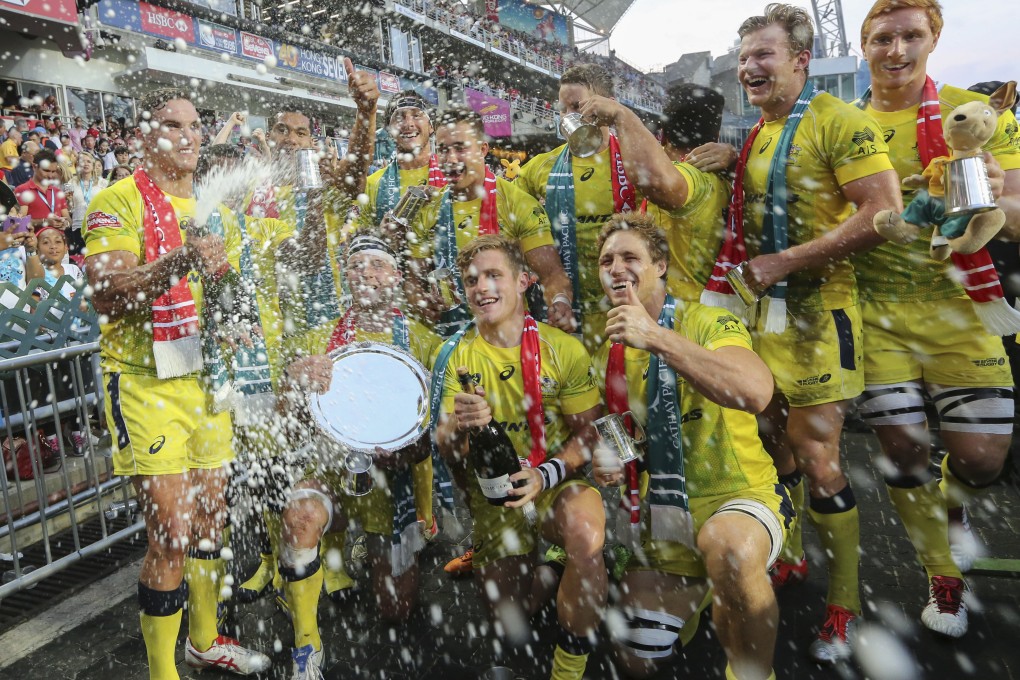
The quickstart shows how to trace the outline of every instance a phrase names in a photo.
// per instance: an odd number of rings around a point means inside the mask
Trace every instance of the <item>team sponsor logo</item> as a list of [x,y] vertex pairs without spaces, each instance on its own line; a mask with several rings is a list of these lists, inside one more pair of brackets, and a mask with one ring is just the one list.
[[852,142],[858,147],[858,155],[869,155],[877,151],[877,147],[875,143],[876,136],[874,131],[870,127],[866,126],[863,130],[856,131],[851,138]]
[[594,175],[595,169],[592,167],[586,169],[584,173],[581,175],[580,180],[583,182],[587,181]]
[[152,443],[149,448],[149,453],[154,454],[158,453],[164,445],[166,441],[165,435],[159,435]]
[[1003,366],[1006,362],[1005,358],[1001,357],[992,357],[978,360],[972,360],[971,363],[977,367],[986,367]]
[[693,421],[699,420],[703,417],[703,413],[702,409],[692,409],[691,411],[682,415],[681,420],[681,424]]
[[601,224],[608,221],[612,215],[610,214],[606,214],[602,215],[578,215],[576,220],[578,224]]
[[884,142],[889,143],[896,133],[895,129],[889,129],[884,132]]
[[89,213],[86,222],[87,231],[99,228],[115,228],[121,226],[119,218],[106,212],[98,211]]
[[457,226],[458,229],[463,230],[469,230],[473,223],[472,217],[468,216],[460,222]]
[[739,322],[737,318],[731,315],[725,315],[717,317],[717,324],[721,325],[723,330],[728,332],[738,330],[739,328]]
[[504,381],[508,380],[514,375],[515,371],[515,367],[511,365],[506,367],[499,375],[499,379]]
[[796,381],[799,386],[808,386],[824,384],[828,382],[831,378],[831,374],[827,373],[818,375]]

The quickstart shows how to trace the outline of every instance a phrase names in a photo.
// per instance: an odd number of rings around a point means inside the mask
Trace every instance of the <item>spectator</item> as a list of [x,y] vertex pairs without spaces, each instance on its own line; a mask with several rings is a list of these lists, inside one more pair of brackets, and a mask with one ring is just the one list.
[[[0,232],[0,282],[11,283],[21,289],[25,288],[27,279],[43,278],[44,274],[43,267],[37,252],[37,241],[34,231],[30,229],[16,233],[13,223]],[[25,212],[22,207],[16,207],[9,212],[11,217],[23,216]]]
[[33,157],[33,179],[15,187],[15,193],[20,204],[27,209],[27,213],[32,219],[32,226],[36,231],[44,226],[53,226],[63,229],[67,228],[70,222],[68,209],[62,186],[62,177],[60,165],[52,151],[43,149]]
[[35,156],[42,148],[35,142],[30,140],[22,143],[18,148],[20,153],[18,165],[8,173],[8,182],[13,188],[23,184],[31,179],[34,174],[34,168],[32,163]]
[[130,157],[130,152],[126,146],[120,145],[122,146],[114,146],[113,149],[104,159],[105,160],[112,157],[114,161],[112,167],[106,167],[106,163],[104,163],[104,174],[108,179],[117,166],[127,165]]
[[131,176],[133,170],[127,165],[119,165],[111,171],[109,180],[108,181],[108,186],[112,185],[121,180]]
[[83,119],[79,116],[74,116],[73,125],[68,132],[73,148],[78,152],[82,151],[82,140],[88,133],[88,129],[85,127]]
[[0,147],[0,159],[3,163],[2,170],[12,170],[18,165],[20,153],[18,149],[23,140],[20,130],[16,126],[12,126],[8,129],[7,138]]
[[98,161],[102,161],[96,147],[97,137],[90,134],[87,134],[82,140],[83,145],[82,152],[89,154]]
[[64,133],[60,135],[61,146],[57,155],[59,160],[68,167],[72,169],[72,174],[74,174],[77,164],[78,153],[74,148],[68,133]]
[[77,175],[65,189],[71,212],[71,233],[77,233],[83,240],[82,224],[88,205],[99,191],[108,185],[107,181],[101,177],[98,163],[91,155],[83,153],[78,156]]

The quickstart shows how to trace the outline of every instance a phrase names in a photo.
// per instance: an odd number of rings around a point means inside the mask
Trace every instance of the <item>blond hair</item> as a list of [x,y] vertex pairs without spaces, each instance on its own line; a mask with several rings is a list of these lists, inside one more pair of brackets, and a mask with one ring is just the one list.
[[509,239],[499,234],[489,234],[479,236],[458,252],[456,264],[462,275],[466,274],[469,270],[473,259],[481,252],[492,250],[498,250],[504,254],[515,275],[525,271],[526,267],[523,255],[517,241]]
[[645,243],[653,263],[667,262],[669,254],[669,247],[664,230],[658,226],[653,217],[646,213],[631,213],[615,213],[603,227],[597,241],[598,250],[600,254],[606,242],[613,234],[625,231],[633,233],[639,237]]
[[788,37],[791,54],[796,55],[804,51],[812,51],[814,40],[814,31],[812,19],[804,9],[792,5],[777,3],[771,3],[765,7],[764,14],[750,17],[743,22],[738,30],[738,34],[741,39],[750,34],[774,24],[782,26]]

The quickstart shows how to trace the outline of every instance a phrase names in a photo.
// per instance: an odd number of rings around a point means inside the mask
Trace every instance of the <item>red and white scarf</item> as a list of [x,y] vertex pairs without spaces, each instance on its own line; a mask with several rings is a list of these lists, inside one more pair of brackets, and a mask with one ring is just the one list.
[[537,323],[530,314],[525,313],[520,355],[528,424],[531,437],[531,450],[527,460],[528,467],[536,468],[545,461],[546,453],[545,420],[541,387],[541,361],[539,331]]
[[[619,506],[622,525],[617,524],[618,541],[628,546],[636,546],[640,544],[640,513],[639,460],[634,460],[625,464],[625,478]],[[623,414],[630,411],[627,381],[625,366],[625,346],[620,343],[613,343],[610,348],[607,365],[606,382],[606,400],[609,413]],[[634,436],[634,424],[631,416],[625,416],[625,425],[630,436]]]
[[742,148],[736,168],[732,194],[727,213],[727,224],[723,242],[711,275],[701,296],[700,302],[706,305],[724,308],[739,316],[745,315],[747,310],[728,282],[726,275],[729,270],[748,260],[743,230],[744,218],[744,179],[748,158],[758,133],[764,125],[764,119],[760,118],[749,134]]
[[[998,275],[987,249],[983,248],[969,256],[952,251],[951,259],[956,271],[977,315],[988,332],[997,336],[1010,335],[1020,332],[1020,313],[1009,306],[1005,299]],[[917,144],[922,165],[925,169],[938,156],[949,156],[950,152],[945,142],[938,91],[933,79],[928,75],[924,87],[917,122]]]
[[[199,371],[204,366],[197,309],[185,275],[152,303],[153,351],[158,377],[162,379],[175,378]],[[150,263],[183,244],[178,219],[168,197],[154,184],[143,168],[139,167],[133,175],[143,201],[145,262]]]

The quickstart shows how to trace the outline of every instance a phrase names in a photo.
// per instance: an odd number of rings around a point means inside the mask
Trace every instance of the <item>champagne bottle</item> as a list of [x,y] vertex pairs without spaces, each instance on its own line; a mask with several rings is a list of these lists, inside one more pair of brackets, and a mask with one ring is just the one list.
[[[501,506],[516,499],[508,492],[517,485],[508,478],[522,469],[520,460],[515,448],[498,422],[491,420],[487,424],[470,430],[468,436],[470,457],[478,483],[488,503],[492,505]],[[474,385],[467,367],[458,367],[457,372],[462,388],[466,393],[475,394]],[[529,503],[522,507],[529,522],[534,524],[535,510],[533,503]]]
[[[252,301],[252,292],[247,289],[241,276],[235,269],[227,265],[220,271],[206,277],[203,283],[205,301],[219,318],[219,322],[226,325],[243,324],[250,333],[251,328],[260,324],[260,320],[255,316]],[[218,209],[211,213],[206,224],[192,225],[189,229],[189,236],[196,238],[203,237],[211,233],[223,233],[222,218]],[[208,223],[215,223],[218,228],[215,232],[209,228]]]

